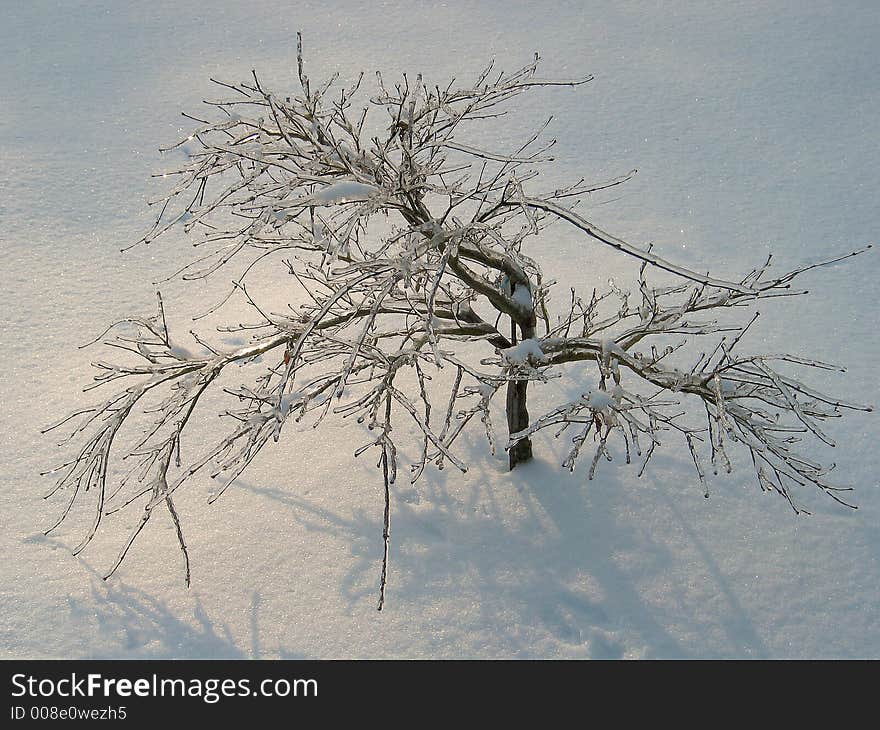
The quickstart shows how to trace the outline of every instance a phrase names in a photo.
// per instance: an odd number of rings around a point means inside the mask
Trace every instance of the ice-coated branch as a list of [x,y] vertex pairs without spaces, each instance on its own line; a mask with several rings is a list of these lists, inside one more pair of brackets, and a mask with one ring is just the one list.
[[[537,78],[538,58],[510,74],[487,67],[471,84],[435,84],[405,75],[392,85],[379,73],[372,97],[362,90],[363,73],[349,86],[313,83],[306,72],[299,39],[295,92],[273,93],[255,73],[240,83],[211,80],[223,97],[206,100],[205,115],[184,115],[198,125],[190,134],[162,151],[170,161],[153,225],[138,243],[152,245],[174,229],[186,233],[199,254],[173,275],[185,281],[231,275],[232,288],[193,318],[198,322],[235,299],[249,308],[254,320],[183,335],[169,324],[161,295],[155,316],[131,316],[113,324],[95,340],[114,354],[95,361],[95,381],[85,389],[118,389],[96,404],[79,410],[46,430],[68,430],[63,442],[72,454],[59,468],[49,497],[65,495],[55,531],[85,502],[90,515],[76,553],[90,542],[108,515],[139,506],[141,511],[108,576],[119,568],[158,507],[169,512],[190,580],[190,556],[173,496],[203,472],[218,481],[210,502],[223,494],[270,440],[279,440],[289,420],[319,425],[328,417],[354,420],[366,430],[354,456],[378,450],[384,497],[379,609],[387,602],[391,511],[404,433],[416,434],[410,477],[415,483],[430,465],[465,470],[470,457],[458,437],[478,421],[493,454],[498,440],[492,418],[504,410],[510,468],[532,457],[531,437],[547,428],[571,438],[561,466],[574,471],[581,455],[590,452],[589,479],[621,443],[627,463],[641,457],[640,475],[667,435],[681,439],[706,490],[707,469],[730,471],[733,448],[749,455],[761,488],[779,492],[799,511],[796,487],[814,486],[844,504],[843,488],[826,479],[829,469],[795,447],[802,437],[833,443],[825,422],[859,406],[821,393],[779,367],[834,368],[807,356],[743,353],[745,336],[758,315],[732,324],[735,309],[778,296],[797,296],[790,283],[805,271],[842,260],[840,256],[776,276],[769,259],[736,282],[686,268],[606,232],[574,210],[590,194],[626,183],[635,171],[596,185],[583,180],[542,192],[540,175],[557,140],[545,138],[549,118],[508,148],[490,149],[469,139],[470,130],[506,113],[505,105],[536,87],[580,86],[592,78],[556,81]],[[634,287],[567,295],[560,311],[538,259],[549,243],[548,228],[562,221],[586,237],[642,262]],[[595,368],[579,397],[540,413],[526,401],[530,383],[566,375],[575,361]],[[192,423],[204,414],[207,393],[226,398],[225,430],[204,448],[188,443]],[[261,301],[255,272],[273,264],[288,276],[287,309],[278,313]],[[673,285],[654,286],[647,277],[656,268],[674,276]],[[685,366],[687,346],[701,348]]]
[[[872,411],[871,406],[851,403],[821,392],[775,369],[774,362],[785,362],[816,369],[845,371],[839,367],[813,359],[784,354],[742,355],[736,350],[743,336],[757,318],[757,313],[741,327],[718,328],[713,322],[694,324],[689,318],[694,313],[741,305],[743,298],[754,300],[774,295],[777,288],[823,262],[776,278],[753,277],[755,292],[732,293],[704,286],[672,290],[649,289],[644,279],[644,266],[640,276],[641,306],[631,311],[627,303],[612,318],[620,333],[615,337],[595,337],[596,332],[612,329],[607,319],[596,324],[589,316],[593,308],[581,309],[584,324],[581,337],[549,337],[539,342],[541,367],[547,369],[578,361],[595,361],[598,372],[598,387],[586,389],[578,399],[559,406],[535,420],[523,431],[512,434],[508,447],[546,427],[555,427],[557,437],[578,423],[584,427],[572,437],[573,449],[562,465],[571,470],[591,430],[599,441],[590,470],[591,478],[601,455],[610,460],[606,442],[613,432],[621,438],[629,464],[631,444],[640,456],[639,435],[651,441],[644,463],[649,460],[664,431],[680,431],[692,457],[699,481],[705,486],[706,480],[695,441],[708,440],[712,470],[731,471],[730,448],[745,449],[752,460],[759,486],[782,494],[795,511],[805,511],[793,494],[793,487],[814,486],[845,506],[854,507],[840,495],[852,488],[832,484],[826,477],[830,470],[794,447],[808,434],[831,447],[835,445],[821,425],[825,420],[840,417],[844,410]],[[722,331],[735,333],[721,338],[708,356],[703,351],[688,369],[668,366],[662,361],[675,351],[675,347],[635,349],[653,337],[684,333],[696,338]],[[706,418],[704,427],[683,425],[679,394],[701,401]],[[570,329],[576,308],[573,304],[566,326]],[[664,306],[663,301],[678,293],[675,303]],[[653,395],[645,397],[645,386],[654,386]],[[625,327],[620,326],[632,317],[640,321]]]

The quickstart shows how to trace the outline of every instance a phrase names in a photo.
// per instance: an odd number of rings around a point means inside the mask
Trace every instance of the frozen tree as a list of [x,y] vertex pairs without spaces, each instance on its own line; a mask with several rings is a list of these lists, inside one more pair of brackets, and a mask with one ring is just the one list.
[[[730,471],[733,450],[749,457],[760,489],[779,493],[799,512],[799,488],[814,487],[845,505],[844,488],[831,482],[827,468],[799,445],[805,436],[833,445],[824,423],[847,409],[870,409],[814,390],[779,366],[839,369],[814,359],[784,354],[745,354],[741,342],[757,316],[723,316],[763,299],[803,294],[791,284],[800,273],[847,257],[773,274],[770,257],[739,280],[729,281],[689,270],[598,228],[578,211],[578,203],[596,191],[625,183],[629,175],[597,185],[583,181],[547,190],[539,174],[554,140],[543,140],[546,123],[511,150],[483,149],[464,136],[504,111],[504,105],[535,87],[578,86],[591,79],[544,81],[536,75],[538,59],[512,74],[485,69],[472,84],[438,86],[407,76],[390,85],[379,74],[374,95],[364,98],[360,78],[348,88],[309,82],[298,53],[299,93],[279,96],[265,88],[255,73],[248,83],[216,83],[227,98],[206,103],[211,111],[177,147],[186,150],[180,167],[162,174],[175,182],[159,202],[155,226],[139,243],[149,244],[175,226],[194,237],[204,254],[178,273],[187,281],[237,266],[232,290],[252,310],[254,321],[220,328],[246,337],[243,345],[227,346],[193,331],[201,351],[189,351],[169,326],[160,294],[156,314],[117,321],[97,340],[123,353],[123,361],[98,360],[94,387],[120,389],[49,428],[67,428],[73,455],[58,468],[52,495],[66,495],[56,529],[80,500],[93,500],[93,518],[76,553],[90,542],[107,514],[140,504],[140,516],[107,576],[114,572],[157,509],[167,509],[176,525],[189,579],[189,559],[173,497],[201,471],[221,480],[215,500],[291,420],[349,417],[371,432],[353,454],[375,451],[384,486],[384,544],[378,608],[383,606],[387,579],[391,496],[402,462],[399,440],[415,436],[407,478],[415,482],[429,465],[467,470],[458,437],[472,424],[481,424],[491,450],[506,449],[511,469],[532,458],[532,435],[546,428],[570,442],[561,467],[572,470],[583,454],[589,479],[615,449],[642,474],[657,446],[679,444],[689,455],[704,489],[707,471]],[[580,234],[641,263],[630,291],[615,285],[551,299],[554,290],[536,258],[552,224],[573,226]],[[212,447],[192,458],[182,458],[181,442],[205,392],[226,390],[228,428]],[[248,288],[248,273],[269,258],[289,273],[291,294],[286,311],[269,311]],[[528,411],[529,383],[557,377],[573,379],[579,395],[537,415]],[[115,448],[120,428],[132,419],[145,431],[133,449]],[[236,364],[253,375],[248,382],[220,388],[219,377]],[[501,404],[507,432],[498,442],[490,415]],[[685,365],[671,364],[696,341],[698,353]]]

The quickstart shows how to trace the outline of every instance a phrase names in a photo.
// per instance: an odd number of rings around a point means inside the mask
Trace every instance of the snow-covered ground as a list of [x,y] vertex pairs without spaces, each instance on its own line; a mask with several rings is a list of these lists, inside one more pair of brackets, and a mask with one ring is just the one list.
[[[152,525],[114,579],[99,579],[125,538],[131,515],[112,520],[80,558],[70,556],[78,535],[71,529],[42,538],[59,505],[40,499],[49,482],[37,476],[56,459],[52,438],[39,436],[41,426],[84,402],[90,352],[76,349],[116,316],[151,311],[155,281],[189,260],[191,249],[173,242],[118,253],[145,231],[149,175],[163,167],[156,149],[188,128],[179,114],[215,93],[207,78],[244,79],[255,67],[275,89],[294,84],[296,30],[303,29],[311,74],[419,71],[438,81],[474,75],[492,58],[503,68],[520,67],[538,50],[547,76],[596,75],[587,87],[538,94],[496,132],[502,140],[522,137],[521,123],[555,113],[560,176],[603,179],[638,168],[637,178],[597,202],[590,215],[605,228],[688,266],[708,265],[719,276],[742,275],[772,249],[780,262],[795,265],[878,241],[880,78],[876,72],[880,5],[868,2],[356,2],[33,2],[0,2],[0,207],[3,442],[0,610],[0,653],[9,657],[880,657],[880,429],[875,415],[856,414],[835,425],[837,469],[857,488],[855,513],[816,493],[803,495],[815,515],[797,518],[780,497],[762,495],[747,468],[712,482],[712,499],[704,500],[685,454],[666,452],[640,481],[631,467],[607,464],[595,481],[558,471],[554,444],[538,440],[539,460],[510,474],[474,438],[468,475],[430,473],[414,487],[400,486],[394,494],[390,583],[386,611],[375,612],[381,548],[382,497],[375,465],[351,460],[351,433],[341,426],[294,432],[263,454],[241,483],[208,508],[209,483],[194,483],[179,502],[193,560],[193,587],[185,589],[172,524]],[[808,276],[812,297],[767,306],[751,340],[754,349],[786,349],[848,364],[849,374],[817,381],[849,399],[878,402],[877,281],[880,259],[876,252]],[[624,270],[618,257],[561,231],[541,254],[547,274],[584,287]],[[207,286],[162,286],[175,311],[190,312],[207,296]]]

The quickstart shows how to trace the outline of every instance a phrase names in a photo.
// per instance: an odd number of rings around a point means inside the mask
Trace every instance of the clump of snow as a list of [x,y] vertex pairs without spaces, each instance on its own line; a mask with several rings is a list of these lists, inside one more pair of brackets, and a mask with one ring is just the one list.
[[512,297],[513,300],[522,306],[530,310],[533,308],[532,295],[528,288],[524,286],[517,286],[514,290]]
[[351,202],[363,202],[378,195],[381,191],[375,186],[350,180],[337,182],[323,187],[307,195],[280,201],[279,210],[290,208],[308,206],[328,206]]
[[595,390],[588,393],[588,405],[594,410],[602,410],[610,406],[613,401],[612,396],[607,392],[603,390]]
[[530,338],[524,340],[512,347],[501,350],[502,355],[509,363],[525,363],[531,360],[538,362],[542,361],[545,356],[537,340]]
[[601,344],[602,350],[602,356],[603,362],[607,363],[609,361],[612,354],[619,355],[625,355],[626,353],[614,339],[608,338],[602,340]]
[[319,204],[332,205],[348,202],[365,201],[379,193],[379,189],[375,186],[353,181],[345,181],[326,186],[306,197],[311,201]]

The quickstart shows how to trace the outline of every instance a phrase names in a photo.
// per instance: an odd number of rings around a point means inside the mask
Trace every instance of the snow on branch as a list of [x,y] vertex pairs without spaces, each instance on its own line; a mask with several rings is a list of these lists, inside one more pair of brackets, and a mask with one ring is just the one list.
[[[391,508],[406,423],[418,441],[408,475],[415,482],[429,466],[468,469],[459,437],[477,417],[494,452],[493,408],[503,408],[510,468],[532,457],[531,436],[545,428],[570,435],[571,446],[561,466],[574,470],[581,453],[591,452],[588,477],[612,457],[612,439],[620,440],[628,462],[640,458],[642,472],[657,447],[673,436],[687,450],[708,496],[706,469],[730,471],[733,448],[749,455],[760,487],[777,492],[800,511],[799,487],[815,487],[845,505],[845,487],[830,482],[827,469],[796,445],[807,436],[832,445],[825,423],[846,410],[870,410],[815,390],[777,367],[833,368],[805,356],[742,353],[742,342],[757,313],[744,324],[723,323],[717,315],[771,297],[796,295],[791,282],[810,267],[771,275],[770,259],[736,282],[687,269],[604,231],[573,210],[581,198],[627,181],[631,173],[597,185],[582,181],[542,194],[536,185],[554,141],[543,138],[547,122],[513,149],[486,150],[467,140],[467,130],[504,113],[504,106],[535,87],[585,84],[590,78],[552,82],[536,77],[538,59],[509,74],[488,67],[469,85],[439,85],[406,75],[391,85],[378,73],[376,92],[366,99],[360,90],[363,74],[349,87],[311,83],[299,52],[299,92],[278,94],[265,88],[256,73],[241,83],[214,82],[226,97],[210,101],[195,130],[171,148],[182,162],[161,175],[172,183],[159,200],[154,224],[139,243],[150,244],[181,225],[201,254],[175,274],[186,281],[234,270],[229,294],[198,317],[215,312],[236,295],[252,310],[254,322],[220,326],[221,337],[193,332],[198,350],[185,347],[180,333],[169,331],[161,295],[154,316],[126,318],[97,339],[119,357],[97,360],[93,389],[118,389],[46,430],[61,432],[72,456],[52,472],[57,481],[47,496],[64,498],[57,530],[76,504],[91,501],[92,518],[77,551],[89,544],[107,515],[139,505],[142,512],[107,576],[118,568],[158,507],[169,511],[176,528],[189,582],[189,556],[173,497],[202,472],[220,481],[211,502],[228,489],[270,440],[279,440],[287,422],[308,419],[317,427],[327,416],[353,419],[368,429],[355,454],[377,452],[385,499],[379,609],[386,603]],[[556,221],[565,221],[595,241],[642,262],[633,290],[593,291],[585,300],[572,291],[567,303],[554,312],[553,286],[526,247]],[[585,362],[595,369],[595,383],[576,398],[532,417],[527,409],[528,384],[566,375],[572,362]],[[227,397],[226,432],[195,457],[181,445],[209,390]],[[270,312],[247,287],[259,265],[273,262],[303,294],[282,313]],[[684,343],[708,342],[689,369],[669,364]],[[118,433],[130,422],[143,430],[135,446],[123,446]],[[679,283],[661,287],[648,283],[650,269],[668,271]],[[226,386],[233,363],[251,378],[237,386]],[[246,337],[246,345],[222,344],[229,332]],[[693,410],[705,416],[701,424],[689,418]]]

